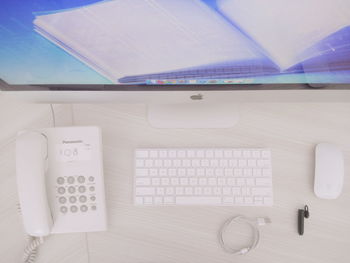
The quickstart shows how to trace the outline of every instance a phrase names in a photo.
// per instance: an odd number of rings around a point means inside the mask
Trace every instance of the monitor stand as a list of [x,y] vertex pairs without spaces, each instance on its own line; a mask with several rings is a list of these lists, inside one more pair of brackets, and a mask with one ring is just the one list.
[[196,101],[196,102],[180,104],[152,104],[148,106],[148,120],[151,125],[156,128],[228,128],[232,127],[237,123],[239,118],[237,105],[218,103],[205,103]]

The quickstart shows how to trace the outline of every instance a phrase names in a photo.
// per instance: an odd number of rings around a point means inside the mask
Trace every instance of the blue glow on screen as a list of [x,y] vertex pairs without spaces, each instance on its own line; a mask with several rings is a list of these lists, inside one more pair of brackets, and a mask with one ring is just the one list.
[[[256,83],[350,83],[350,19],[348,25],[328,36],[316,45],[309,48],[308,52],[318,52],[320,56],[309,58],[292,66],[283,72],[274,72],[275,63],[266,51],[261,51],[256,43],[252,44],[258,51],[266,57],[254,60],[251,64],[251,60],[217,64],[214,69],[212,65],[191,66],[171,71],[167,70],[144,74],[126,75],[116,79],[112,77],[97,65],[87,63],[81,59],[34,31],[33,21],[36,15],[49,14],[67,10],[73,10],[98,3],[102,4],[109,1],[93,0],[1,0],[0,8],[0,78],[10,84],[115,84],[119,83],[126,84],[148,84],[149,80],[164,79],[186,79],[188,84],[195,83],[190,79],[237,79],[236,83],[240,83],[247,78],[247,84]],[[219,16],[223,14],[219,11],[216,0],[201,0],[213,11]],[[229,23],[249,39],[250,35],[245,33],[239,25],[230,21]],[[248,72],[243,71],[249,66]]]

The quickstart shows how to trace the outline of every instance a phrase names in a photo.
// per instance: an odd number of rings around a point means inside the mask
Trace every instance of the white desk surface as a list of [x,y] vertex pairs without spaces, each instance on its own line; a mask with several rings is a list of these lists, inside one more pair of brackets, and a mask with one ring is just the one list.
[[[99,233],[51,235],[40,249],[38,262],[107,263],[111,262],[136,263],[172,262],[211,263],[236,262],[251,263],[278,263],[311,263],[350,262],[350,104],[298,104],[243,104],[240,108],[240,123],[232,129],[165,130],[151,128],[146,121],[146,106],[139,105],[55,105],[58,125],[99,125],[103,132],[105,181],[107,196],[109,231]],[[133,207],[133,152],[136,147],[268,147],[272,149],[273,167],[274,206],[270,208],[253,207]],[[0,99],[0,262],[20,262],[24,244],[24,237],[21,219],[16,210],[17,196],[15,180],[14,140],[16,131],[24,128],[50,126],[50,114],[48,105],[31,105],[5,101]],[[330,142],[339,144],[344,149],[346,168],[345,183],[343,193],[339,199],[330,201],[318,199],[313,193],[314,145],[320,142]],[[271,218],[272,224],[261,229],[261,241],[257,249],[245,256],[234,256],[224,253],[217,243],[217,229],[226,218],[239,214],[250,216],[267,216]],[[304,204],[309,204],[311,216],[305,223],[305,235],[301,237],[297,232],[297,209],[302,208]],[[232,236],[232,240],[247,240],[243,230],[238,234]]]

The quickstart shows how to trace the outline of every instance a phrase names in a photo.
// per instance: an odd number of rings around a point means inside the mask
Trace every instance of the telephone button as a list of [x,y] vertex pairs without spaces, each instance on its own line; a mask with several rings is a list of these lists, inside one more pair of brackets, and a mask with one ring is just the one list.
[[85,177],[83,176],[79,176],[77,179],[79,183],[84,183],[85,181]]
[[80,209],[82,212],[86,212],[88,209],[89,208],[85,205],[82,205],[80,208]]
[[91,176],[88,178],[90,182],[93,182],[94,181],[94,177],[92,176]]
[[78,190],[80,193],[84,193],[86,191],[86,187],[84,186],[79,186]]
[[69,200],[71,203],[75,203],[77,200],[77,198],[75,196],[71,196],[70,198],[69,196]]
[[95,196],[91,196],[90,199],[91,201],[95,201],[96,199],[96,197]]
[[57,190],[59,194],[64,194],[66,191],[64,187],[59,187]]
[[82,195],[82,196],[79,197],[79,201],[82,203],[85,203],[87,201],[87,197]]
[[92,210],[96,210],[98,208],[94,205],[92,206],[91,207]]
[[73,176],[69,176],[67,180],[69,184],[73,184],[75,182],[75,178]]
[[57,183],[61,185],[64,184],[65,180],[63,177],[58,177],[57,179]]
[[66,203],[67,199],[66,198],[62,196],[62,197],[59,198],[59,203],[64,204]]
[[66,213],[68,210],[66,206],[62,206],[61,208],[60,206],[60,210],[62,213]]
[[78,207],[74,205],[70,207],[70,211],[74,213],[78,211]]
[[95,191],[95,187],[94,186],[90,186],[89,189],[91,191]]
[[68,192],[72,194],[75,193],[75,187],[71,186],[68,188]]

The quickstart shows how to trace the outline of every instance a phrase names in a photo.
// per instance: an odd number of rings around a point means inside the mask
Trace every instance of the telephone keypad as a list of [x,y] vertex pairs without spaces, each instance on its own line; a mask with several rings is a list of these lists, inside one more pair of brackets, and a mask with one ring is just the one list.
[[59,201],[61,204],[65,204],[67,200],[65,197],[61,196],[60,198],[59,196]]
[[74,196],[70,196],[69,199],[70,203],[76,203],[77,202],[77,198]]
[[65,214],[69,212],[74,213],[80,212],[85,213],[89,211],[93,211],[97,210],[96,201],[96,197],[95,193],[96,189],[95,184],[95,178],[92,176],[87,177],[80,174],[80,175],[61,176],[56,179],[58,196],[56,196],[58,202],[59,210],[61,213]]
[[69,176],[67,180],[69,184],[73,184],[75,182],[75,178],[73,176]]
[[86,187],[84,186],[79,186],[78,190],[80,193],[84,193],[86,191]]
[[80,209],[82,212],[86,212],[88,209],[89,208],[85,205],[82,205],[80,208]]
[[59,187],[57,191],[59,192],[57,193],[64,194],[66,191],[64,187]]
[[79,176],[77,179],[79,183],[84,183],[85,181],[85,177],[83,176]]
[[58,177],[57,179],[57,183],[61,185],[64,184],[65,181],[63,177]]
[[75,193],[75,187],[74,186],[70,186],[69,188],[68,186],[68,192],[71,194]]

